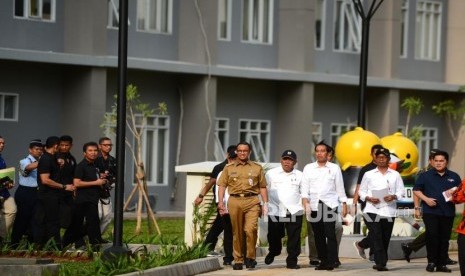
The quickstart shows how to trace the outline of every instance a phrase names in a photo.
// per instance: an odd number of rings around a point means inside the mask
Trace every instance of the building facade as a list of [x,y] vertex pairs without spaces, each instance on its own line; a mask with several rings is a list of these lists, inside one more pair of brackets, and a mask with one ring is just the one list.
[[[169,115],[156,115],[150,118],[145,137],[144,159],[148,174],[149,194],[156,195],[156,210],[184,210],[185,198],[182,177],[174,172],[175,165],[223,159],[226,146],[245,139],[253,145],[253,158],[263,162],[277,162],[283,149],[292,148],[298,153],[301,166],[311,161],[313,142],[322,139],[334,145],[341,134],[357,125],[359,71],[361,39],[361,22],[352,0],[129,0],[127,82],[138,87],[143,101],[156,106],[158,102],[167,102]],[[103,123],[104,114],[111,110],[117,90],[118,75],[117,68],[119,8],[119,0],[13,0],[0,2],[0,134],[8,141],[3,155],[11,167],[26,155],[29,139],[65,134],[75,137],[73,154],[80,158],[83,143],[109,133],[111,126]],[[406,127],[407,111],[400,105],[408,97],[420,97],[425,105],[420,114],[412,118],[411,125],[422,125],[422,135],[419,144],[421,166],[425,165],[429,148],[443,148],[451,153],[451,167],[463,175],[465,164],[465,136],[460,117],[448,124],[448,120],[435,114],[431,107],[446,99],[458,103],[465,99],[461,92],[465,70],[465,55],[461,48],[465,41],[465,21],[460,19],[465,7],[463,0],[394,0],[383,2],[371,20],[369,47],[366,128],[382,138]],[[126,196],[132,189],[134,165],[127,153]],[[367,10],[372,1],[365,1]]]

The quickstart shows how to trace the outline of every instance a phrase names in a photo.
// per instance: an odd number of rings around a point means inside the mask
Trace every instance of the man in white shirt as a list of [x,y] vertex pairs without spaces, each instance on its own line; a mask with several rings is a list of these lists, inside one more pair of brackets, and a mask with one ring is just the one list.
[[396,171],[389,168],[390,153],[388,149],[382,148],[375,151],[375,158],[376,168],[365,173],[362,179],[360,187],[359,194],[361,200],[367,202],[364,212],[364,218],[371,235],[371,244],[373,248],[375,263],[373,269],[380,271],[385,271],[389,270],[386,266],[388,258],[387,253],[388,248],[396,215],[396,201],[402,199],[404,192],[404,185],[400,174]]
[[338,249],[335,231],[335,225],[338,217],[337,210],[340,202],[342,205],[342,217],[345,217],[347,213],[346,197],[341,169],[335,164],[328,161],[328,152],[330,147],[323,142],[319,142],[315,147],[316,162],[308,164],[304,167],[301,192],[302,200],[307,217],[311,224],[314,232],[316,246],[321,263],[314,269],[319,270],[333,270],[338,257]]
[[269,245],[269,252],[265,259],[265,264],[270,264],[274,261],[274,257],[281,254],[282,246],[282,239],[285,235],[284,231],[286,231],[288,236],[287,245],[287,250],[288,256],[286,260],[286,267],[290,269],[299,269],[300,267],[297,263],[299,254],[301,253],[300,237],[302,225],[303,209],[301,202],[301,191],[300,191],[302,176],[302,172],[294,168],[297,161],[297,156],[295,152],[291,150],[285,150],[281,157],[281,166],[268,170],[265,176],[267,184],[268,196],[268,232],[267,237]]

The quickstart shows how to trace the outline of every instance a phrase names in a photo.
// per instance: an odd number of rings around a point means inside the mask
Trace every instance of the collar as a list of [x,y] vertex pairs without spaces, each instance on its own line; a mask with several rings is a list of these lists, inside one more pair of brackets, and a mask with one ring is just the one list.
[[33,162],[38,160],[30,154],[26,157],[32,161]]
[[253,164],[252,161],[248,160],[244,163],[246,164],[242,164],[239,160],[236,160],[233,164],[235,165],[233,166],[237,166],[236,167],[241,165],[245,166],[246,165],[251,165]]

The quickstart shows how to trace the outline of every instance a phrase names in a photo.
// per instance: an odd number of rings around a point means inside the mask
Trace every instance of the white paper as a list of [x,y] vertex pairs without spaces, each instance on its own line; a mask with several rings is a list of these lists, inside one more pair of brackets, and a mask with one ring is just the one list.
[[381,201],[377,204],[373,204],[375,207],[379,209],[380,208],[389,205],[384,199],[384,197],[389,195],[389,191],[388,188],[383,188],[385,189],[377,190],[372,190],[372,196],[380,200]]
[[350,214],[347,214],[343,219],[343,225],[347,225],[345,226],[352,224],[355,219],[355,217]]
[[457,188],[458,187],[454,187],[448,190],[443,192],[442,195],[443,195],[446,202],[451,201],[452,199],[453,194]]

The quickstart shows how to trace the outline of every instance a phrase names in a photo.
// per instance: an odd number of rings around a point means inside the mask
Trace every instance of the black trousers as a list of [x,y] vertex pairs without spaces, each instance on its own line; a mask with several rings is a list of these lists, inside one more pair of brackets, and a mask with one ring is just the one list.
[[314,232],[315,240],[315,244],[317,249],[318,255],[322,265],[327,266],[334,266],[334,265],[338,258],[338,248],[336,236],[335,231],[335,225],[337,217],[337,208],[332,209],[325,204],[320,201],[318,204],[318,211],[311,211],[311,219],[310,221]]
[[34,217],[36,210],[37,200],[38,202],[37,193],[37,188],[23,186],[19,185],[15,193],[15,200],[17,207],[17,211],[11,234],[11,242],[13,246],[18,245],[24,235],[28,235],[28,241],[33,243],[33,238],[37,233],[37,226]]
[[369,230],[371,234],[370,240],[373,248],[374,258],[376,265],[381,266],[386,266],[388,259],[388,254],[387,254],[394,223],[395,218],[393,217],[385,218],[387,217],[380,217],[376,214],[372,213],[367,213],[366,223]]
[[60,249],[62,248],[62,244],[60,232],[60,208],[61,194],[53,191],[49,192],[45,192],[41,193],[39,191],[38,198],[37,207],[35,216],[38,227],[34,241],[41,246],[45,245],[50,239],[54,239],[56,246]]
[[428,263],[433,263],[439,266],[444,266],[447,264],[449,241],[453,224],[454,217],[443,216],[425,213],[423,215],[423,220],[425,225],[426,241],[427,255]]
[[282,250],[282,239],[285,235],[285,231],[288,237],[287,242],[287,251],[288,255],[286,259],[287,266],[294,266],[297,264],[298,258],[301,252],[301,237],[302,221],[303,215],[293,215],[289,214],[285,216],[287,217],[268,216],[268,232],[267,237],[269,245],[269,254],[276,256],[280,255]]
[[459,233],[458,236],[457,242],[458,244],[458,257],[461,275],[465,275],[465,235]]
[[205,239],[204,243],[209,245],[210,250],[213,251],[215,248],[218,240],[218,236],[224,231],[224,239],[223,244],[225,255],[223,259],[230,262],[234,260],[233,253],[233,238],[231,220],[229,214],[222,216],[217,211],[217,215]]
[[408,246],[415,252],[416,252],[422,248],[422,247],[426,245],[426,232],[423,232],[415,238],[412,242],[408,243]]
[[[85,202],[75,202],[74,207],[73,218],[70,225],[67,229],[64,235],[63,240],[63,245],[66,246],[70,244],[80,240],[87,234],[89,239],[89,243],[93,245],[100,244],[102,239],[100,229],[100,222],[98,214],[98,202],[93,202],[87,201]],[[83,227],[85,218],[85,228]]]

